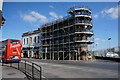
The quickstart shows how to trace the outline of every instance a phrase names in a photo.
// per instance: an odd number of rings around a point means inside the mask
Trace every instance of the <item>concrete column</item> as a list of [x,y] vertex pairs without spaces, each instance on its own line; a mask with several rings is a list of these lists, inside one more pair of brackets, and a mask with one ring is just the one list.
[[79,61],[80,59],[80,54],[79,56]]
[[51,59],[51,52],[50,54],[50,61]]
[[29,53],[31,52],[27,51],[28,57],[30,57],[30,54]]
[[69,51],[69,60],[71,60],[71,53]]
[[76,62],[77,60],[77,51],[76,53]]
[[39,52],[39,59],[41,57],[40,50]]
[[63,53],[63,61],[64,59],[64,51]]
[[47,53],[45,53],[45,61],[47,58]]
[[54,53],[52,53],[53,55],[52,56],[52,60],[54,60]]
[[57,53],[58,55],[58,61],[59,59],[59,52]]
[[43,53],[41,53],[42,61],[43,59]]
[[31,57],[34,57],[34,53],[35,52],[31,51]]

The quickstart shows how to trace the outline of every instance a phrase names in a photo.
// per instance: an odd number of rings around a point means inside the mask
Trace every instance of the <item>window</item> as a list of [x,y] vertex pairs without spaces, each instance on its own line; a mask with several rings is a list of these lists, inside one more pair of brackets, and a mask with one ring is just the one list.
[[30,37],[30,44],[32,44],[32,37]]
[[35,35],[34,41],[36,44],[36,37]]
[[28,43],[28,37],[27,39],[27,45]]
[[23,44],[25,44],[25,38],[23,41]]
[[18,41],[14,40],[10,40],[10,43],[16,44],[19,43]]
[[40,37],[38,35],[38,44],[39,42]]

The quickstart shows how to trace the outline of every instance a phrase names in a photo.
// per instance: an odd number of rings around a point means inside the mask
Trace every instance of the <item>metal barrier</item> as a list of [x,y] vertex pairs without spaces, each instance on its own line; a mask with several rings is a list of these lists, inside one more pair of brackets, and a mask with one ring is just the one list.
[[38,65],[29,61],[23,60],[17,63],[2,63],[3,66],[7,66],[15,68],[21,71],[26,75],[29,80],[41,80],[42,78],[41,79],[42,74],[40,73],[42,73],[42,69],[41,66]]

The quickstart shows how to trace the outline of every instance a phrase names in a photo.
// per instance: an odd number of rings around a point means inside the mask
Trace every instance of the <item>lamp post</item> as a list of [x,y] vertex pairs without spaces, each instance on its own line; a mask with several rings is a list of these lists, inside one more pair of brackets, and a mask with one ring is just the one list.
[[98,43],[95,43],[96,49],[96,56],[98,56],[98,52],[97,49]]
[[109,53],[111,51],[110,48],[110,42],[111,38],[108,38],[109,46],[108,51],[109,49]]

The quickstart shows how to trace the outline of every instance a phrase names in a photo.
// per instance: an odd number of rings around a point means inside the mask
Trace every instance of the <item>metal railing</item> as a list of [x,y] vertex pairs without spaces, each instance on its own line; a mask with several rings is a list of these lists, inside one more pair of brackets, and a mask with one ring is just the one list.
[[41,72],[42,74],[42,70],[41,66],[38,65],[32,62],[25,60],[23,60],[17,63],[9,63],[5,64],[7,63],[2,63],[2,66],[7,66],[15,68],[21,71],[27,76],[28,80],[42,80],[42,76]]

